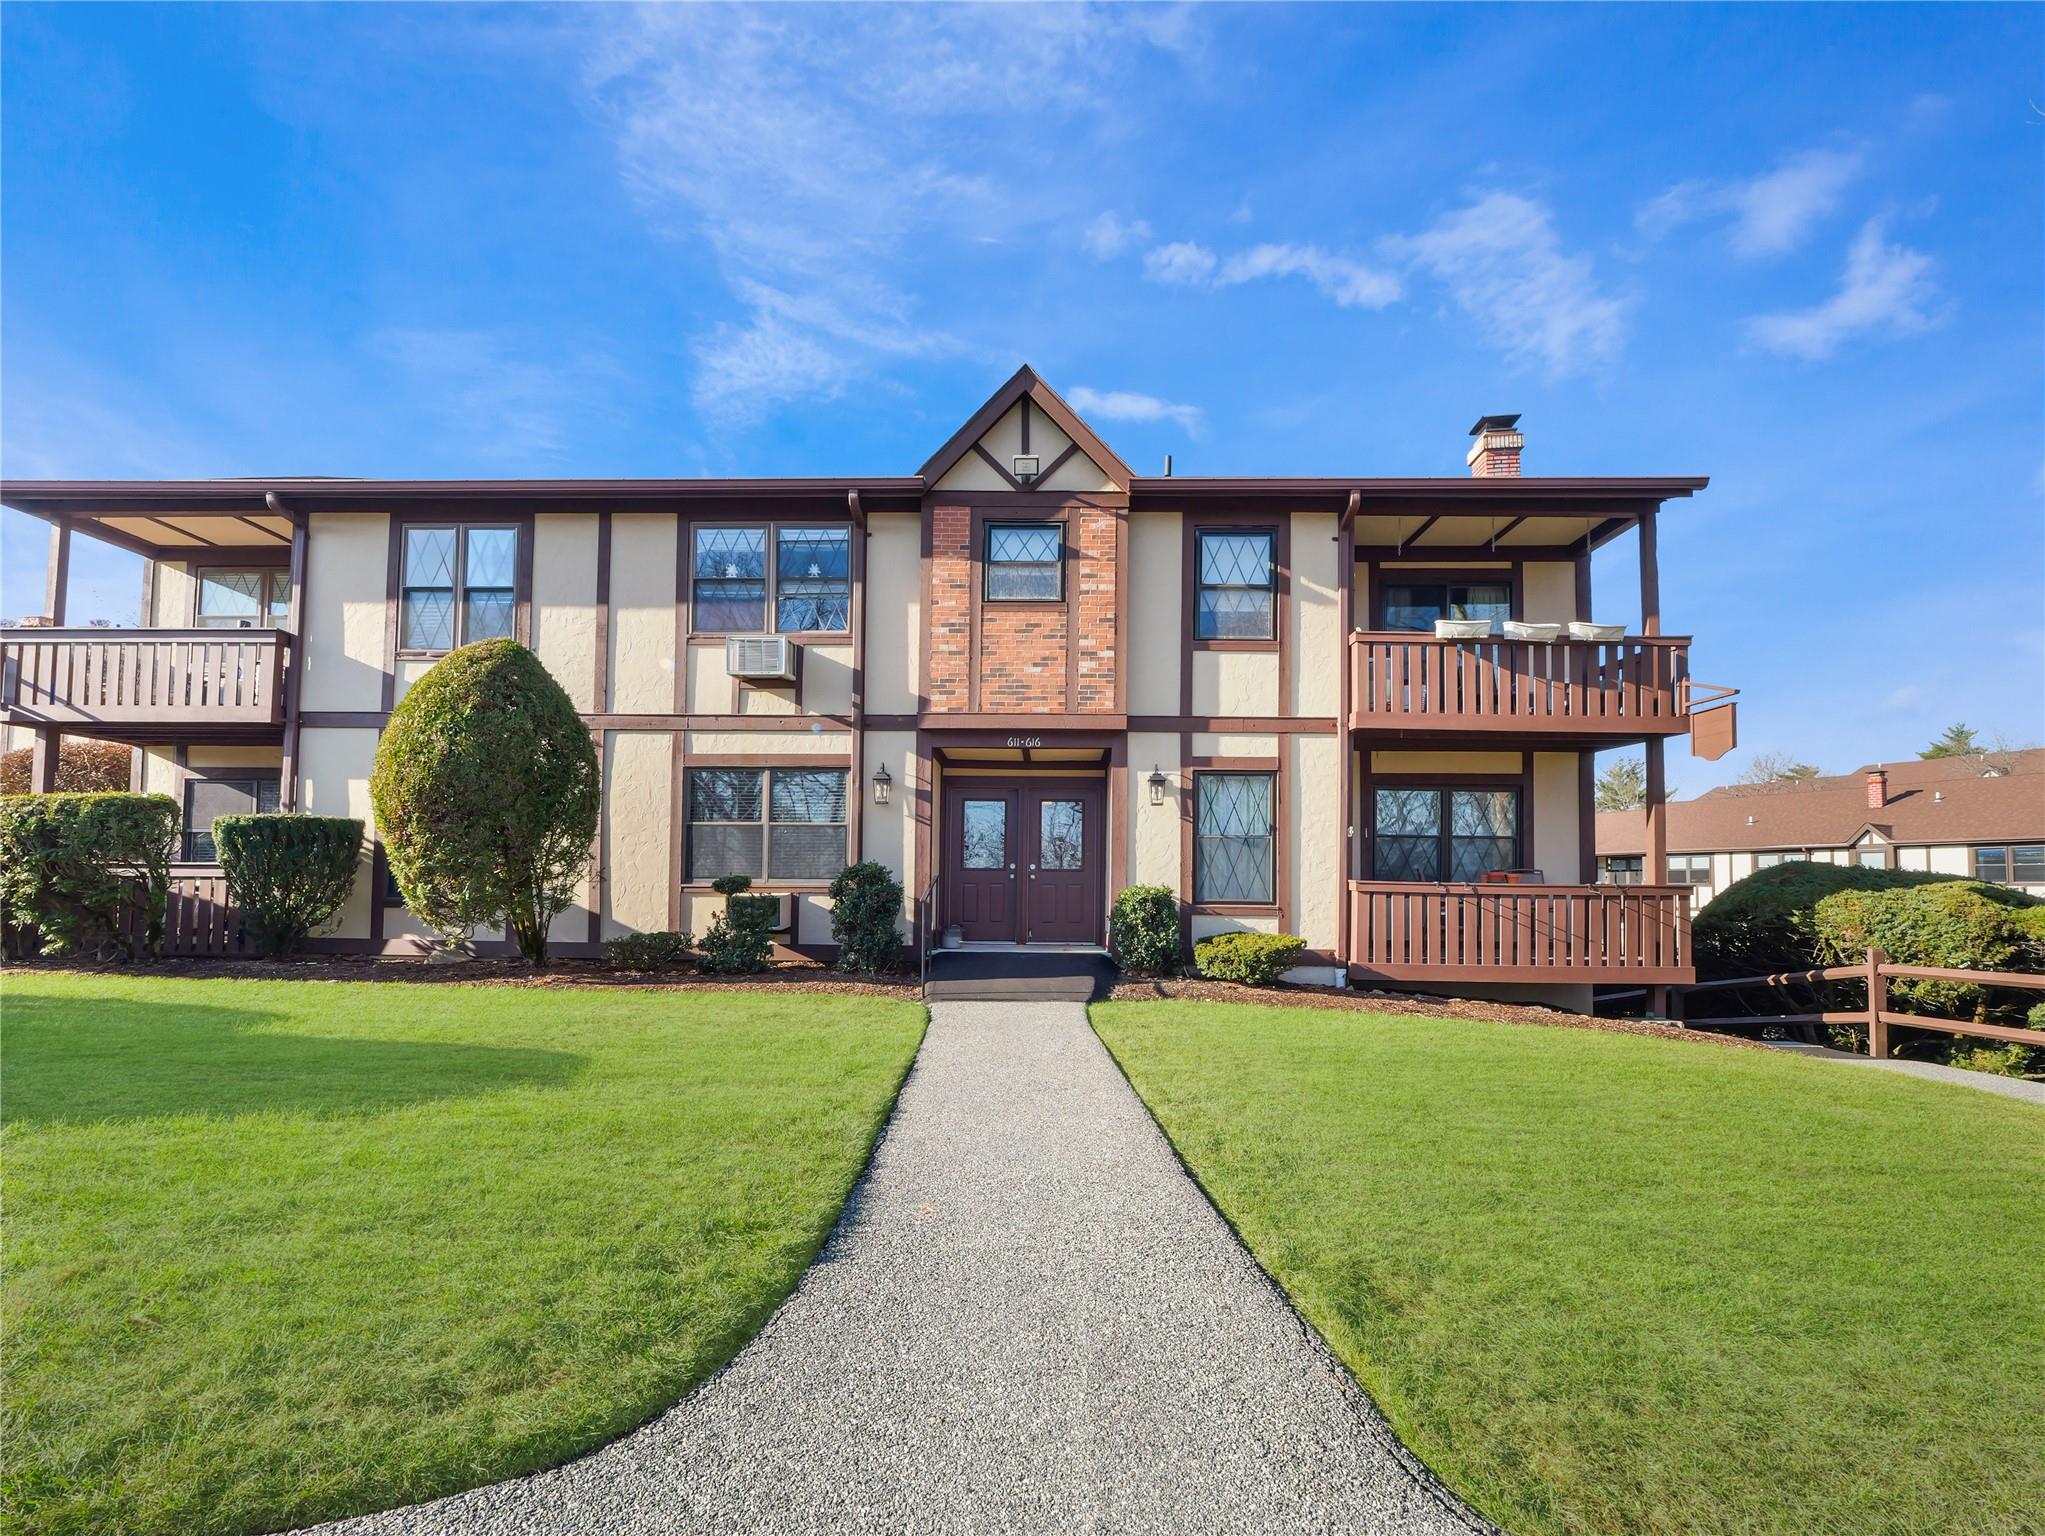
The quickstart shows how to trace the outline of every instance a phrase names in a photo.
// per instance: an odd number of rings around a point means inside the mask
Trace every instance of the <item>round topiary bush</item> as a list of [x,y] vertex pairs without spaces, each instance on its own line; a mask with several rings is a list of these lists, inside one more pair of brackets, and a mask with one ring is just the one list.
[[896,926],[902,910],[903,890],[893,873],[879,863],[867,861],[845,867],[831,884],[833,938],[839,946],[838,969],[855,973],[888,973],[900,968],[902,943]]
[[274,957],[295,951],[315,928],[329,920],[345,901],[358,872],[365,826],[361,819],[290,814],[255,814],[218,817],[213,824],[213,835],[224,874],[247,931],[260,954]]
[[1268,986],[1296,964],[1305,947],[1305,939],[1293,935],[1252,932],[1233,932],[1210,936],[1195,945],[1195,962],[1202,976],[1214,979],[1237,981],[1250,986]]
[[1177,971],[1181,958],[1179,909],[1176,894],[1163,885],[1138,885],[1125,888],[1116,897],[1110,913],[1110,941],[1122,970],[1137,974],[1165,977]]
[[600,811],[599,765],[591,736],[569,697],[529,650],[512,640],[498,639],[461,647],[440,660],[406,692],[383,731],[371,780],[371,801],[390,865],[408,907],[452,943],[461,943],[475,926],[507,926],[526,960],[545,963],[548,925],[570,902],[587,865]]
[[[66,738],[60,743],[54,788],[57,793],[117,793],[129,790],[135,749],[124,744],[88,738]],[[34,747],[22,747],[0,756],[0,796],[30,793]]]

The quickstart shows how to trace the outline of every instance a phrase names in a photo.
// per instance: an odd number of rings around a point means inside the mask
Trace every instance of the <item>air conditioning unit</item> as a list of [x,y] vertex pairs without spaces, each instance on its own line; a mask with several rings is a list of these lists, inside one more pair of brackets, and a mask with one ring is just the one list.
[[796,683],[801,650],[787,636],[753,636],[727,636],[726,641],[726,671],[729,676],[758,684],[776,685]]

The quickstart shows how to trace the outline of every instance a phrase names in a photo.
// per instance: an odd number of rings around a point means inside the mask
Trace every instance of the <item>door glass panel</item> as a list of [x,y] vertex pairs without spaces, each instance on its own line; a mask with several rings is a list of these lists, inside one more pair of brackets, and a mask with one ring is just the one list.
[[963,867],[968,870],[998,870],[1009,864],[1006,847],[1008,805],[1006,800],[969,800],[963,804]]
[[1084,834],[1083,823],[1083,802],[1072,800],[1046,800],[1041,803],[1040,826],[1039,867],[1045,870],[1078,870],[1082,868]]

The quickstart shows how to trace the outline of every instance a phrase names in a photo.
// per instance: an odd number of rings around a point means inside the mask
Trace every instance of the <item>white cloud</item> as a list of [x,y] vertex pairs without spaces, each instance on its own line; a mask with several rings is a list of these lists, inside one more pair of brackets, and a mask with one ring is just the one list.
[[1114,259],[1131,246],[1149,240],[1153,232],[1148,221],[1139,219],[1123,222],[1112,209],[1101,213],[1082,234],[1082,243],[1098,260]]
[[1147,394],[1124,391],[1099,391],[1083,386],[1069,391],[1069,402],[1080,414],[1108,421],[1144,422],[1172,421],[1190,436],[1199,436],[1202,424],[1202,412],[1198,406],[1169,402]]
[[490,464],[542,462],[567,446],[571,418],[599,406],[606,385],[615,377],[615,365],[599,354],[549,343],[547,350],[520,348],[514,340],[483,330],[391,328],[369,337],[368,352],[408,375],[409,390],[457,447]]
[[1749,259],[1786,253],[1800,245],[1819,220],[1836,208],[1845,189],[1865,171],[1865,156],[1861,151],[1819,148],[1786,155],[1773,170],[1750,179],[1727,181],[1693,180],[1679,183],[1642,206],[1636,214],[1636,227],[1649,238],[1659,238],[1692,221],[1721,216],[1730,216],[1729,243],[1736,254]]
[[1175,242],[1154,248],[1145,255],[1145,275],[1153,281],[1172,285],[1223,288],[1276,277],[1301,276],[1341,307],[1382,308],[1400,298],[1401,286],[1398,277],[1311,245],[1263,243],[1223,259],[1195,242]]
[[1826,359],[1847,341],[1863,334],[1894,336],[1920,333],[1937,322],[1929,310],[1939,294],[1931,275],[1932,259],[1922,253],[1885,241],[1883,221],[1875,217],[1864,225],[1850,247],[1840,288],[1831,298],[1809,309],[1753,317],[1747,322],[1748,334],[1767,350],[1811,361]]
[[1427,271],[1448,287],[1456,303],[1514,360],[1540,362],[1554,377],[1592,371],[1614,359],[1625,342],[1627,301],[1600,292],[1590,257],[1565,253],[1546,206],[1518,194],[1493,191],[1418,234],[1388,239],[1385,253]]

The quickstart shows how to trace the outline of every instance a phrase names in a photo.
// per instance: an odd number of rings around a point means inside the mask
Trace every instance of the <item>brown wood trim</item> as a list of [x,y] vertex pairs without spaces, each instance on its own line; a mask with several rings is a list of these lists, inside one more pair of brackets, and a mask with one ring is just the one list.
[[972,443],[971,451],[1002,478],[1010,490],[1020,492],[1025,489],[1024,485],[987,450],[979,441]]
[[690,768],[731,767],[799,768],[810,767],[850,771],[854,765],[852,757],[815,754],[764,753],[760,754],[696,753],[688,756],[687,764]]
[[1103,914],[1104,927],[1115,897],[1127,884],[1133,810],[1128,793],[1128,744],[1126,735],[1116,737],[1109,749],[1107,784],[1106,832],[1110,840],[1107,872],[1108,888]]
[[1583,555],[1573,559],[1575,619],[1587,622],[1591,621],[1591,571],[1589,555]]
[[[590,853],[588,872],[588,891],[587,938],[591,945],[601,944],[605,880],[603,855],[610,822],[610,787],[608,779],[608,733],[600,728],[592,732],[599,765],[600,789],[600,814]],[[607,556],[608,513],[600,513],[599,549]],[[600,559],[599,569],[601,585],[603,564]],[[599,637],[602,632],[600,603]]]
[[300,717],[302,727],[308,729],[381,729],[388,722],[388,710],[379,711],[304,711]]
[[610,597],[612,550],[612,513],[604,509],[597,514],[597,533],[592,708],[598,712],[607,711],[609,704]]
[[[1126,717],[1105,712],[1071,713],[973,713],[950,711],[934,711],[918,716],[915,721],[896,724],[903,716],[871,716],[867,723],[871,729],[906,729],[911,722],[919,729],[942,733],[962,731],[1010,731],[1020,734],[1055,734],[1062,741],[1071,732],[1094,734],[1127,729]],[[1042,745],[1054,745],[1048,738]]]
[[[1358,568],[1354,556],[1354,517],[1360,505],[1360,496],[1353,495],[1338,529],[1338,708],[1345,713],[1353,707],[1352,680],[1355,581]],[[1337,879],[1335,960],[1346,964],[1351,920],[1349,882],[1353,872],[1356,844],[1354,748],[1346,740],[1338,746],[1340,799],[1338,811],[1342,833]]]
[[865,800],[863,792],[866,769],[864,763],[864,660],[866,652],[866,615],[865,594],[867,545],[869,533],[857,490],[848,491],[848,509],[852,518],[849,560],[851,586],[849,619],[853,640],[850,705],[852,723],[850,748],[851,770],[848,786],[848,864],[860,863],[862,859]]
[[[372,840],[371,879],[371,898],[369,906],[369,943],[383,945],[386,934],[386,907],[392,904],[385,899],[390,880],[386,851],[380,837]],[[356,941],[332,941],[337,942],[360,942]]]
[[1433,563],[1447,568],[1461,562],[1509,562],[1514,559],[1529,563],[1571,563],[1585,553],[1580,539],[1565,545],[1511,545],[1494,548],[1485,543],[1398,548],[1394,545],[1355,545],[1354,555],[1357,561],[1388,565]]
[[1595,755],[1586,751],[1577,753],[1578,771],[1578,883],[1593,883],[1598,878],[1595,846]]
[[[520,644],[529,648],[533,647],[532,593],[537,529],[534,514],[526,513],[514,525],[514,635]],[[464,536],[464,563],[466,555],[466,530]]]
[[[904,792],[911,795],[914,861],[914,891],[907,892],[912,912],[932,883],[932,814],[936,790],[935,777],[937,767],[923,732],[918,729],[910,761],[905,766]],[[929,934],[921,936],[927,942]]]
[[402,558],[405,521],[394,513],[388,520],[387,576],[384,649],[381,684],[381,709],[386,717],[395,704],[395,679],[399,632],[399,612],[401,604]]
[[[671,761],[669,863],[667,903],[667,931],[679,931],[681,924],[681,892],[684,875],[685,799],[686,765],[685,732],[677,730],[671,734]],[[763,803],[763,818],[767,810]]]
[[304,638],[310,527],[303,514],[290,515],[293,529],[287,570],[289,587],[288,609],[285,626],[291,637],[284,680],[284,724],[281,754],[280,810],[295,813],[298,801],[298,770],[302,684],[308,651]]
[[1641,633],[1648,636],[1660,635],[1661,629],[1658,557],[1657,518],[1654,511],[1647,511],[1638,519],[1640,578]]

